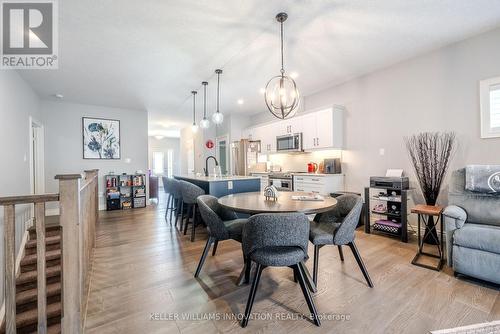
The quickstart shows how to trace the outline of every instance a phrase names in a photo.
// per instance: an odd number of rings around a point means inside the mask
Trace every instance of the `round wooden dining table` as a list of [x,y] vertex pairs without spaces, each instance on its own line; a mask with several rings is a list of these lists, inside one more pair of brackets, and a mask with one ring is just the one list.
[[326,212],[332,210],[337,204],[337,199],[325,195],[324,200],[301,200],[293,199],[292,196],[298,196],[311,195],[310,193],[300,192],[280,192],[277,200],[266,200],[265,196],[260,192],[248,192],[228,195],[218,199],[219,204],[225,208],[239,213],[243,213],[251,215],[261,213],[284,213],[297,212],[307,214],[316,214]]
[[[260,192],[247,192],[227,195],[218,199],[219,204],[223,207],[238,213],[250,214],[251,215],[262,213],[286,213],[297,212],[307,214],[320,214],[333,209],[337,204],[337,199],[327,196],[321,200],[303,200],[293,199],[292,196],[298,196],[311,195],[310,193],[300,192],[280,192],[277,200],[269,200]],[[305,274],[306,282],[310,290],[314,293],[317,291],[316,287],[305,265],[301,264]],[[245,281],[245,266],[238,277],[237,285],[242,285]]]

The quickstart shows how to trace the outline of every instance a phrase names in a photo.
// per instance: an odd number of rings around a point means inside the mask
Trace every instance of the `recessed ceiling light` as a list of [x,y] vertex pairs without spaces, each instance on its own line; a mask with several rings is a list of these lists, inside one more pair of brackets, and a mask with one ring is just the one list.
[[64,95],[57,93],[58,94],[54,94],[54,97],[58,99],[63,99],[64,97]]
[[239,99],[238,98],[237,103],[240,105],[244,104],[244,100],[243,99]]
[[291,71],[290,76],[292,79],[296,79],[298,77],[298,73],[296,72],[292,72]]
[[260,92],[261,94],[265,94],[265,88],[260,88]]

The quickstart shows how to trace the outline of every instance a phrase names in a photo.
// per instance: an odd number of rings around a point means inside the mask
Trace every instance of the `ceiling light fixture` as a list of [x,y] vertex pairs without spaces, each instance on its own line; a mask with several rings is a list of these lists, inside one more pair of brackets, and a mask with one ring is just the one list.
[[270,79],[265,88],[265,102],[270,112],[276,117],[280,119],[292,118],[296,113],[300,97],[295,81],[289,76],[285,75],[284,64],[283,30],[283,23],[288,17],[287,13],[282,12],[276,15],[276,19],[280,24],[281,56],[281,74]]
[[260,88],[259,92],[262,94],[265,94],[265,90],[266,92],[265,88]]
[[203,118],[200,122],[200,127],[203,129],[205,129],[209,127],[210,125],[210,123],[206,116],[206,91],[208,83],[209,82],[203,81],[202,83],[204,91],[204,96],[203,101],[204,105],[203,110]]
[[196,123],[196,97],[197,91],[193,91],[191,92],[193,95],[193,123],[191,128],[193,133],[196,133],[198,130],[198,126]]
[[237,102],[239,105],[243,105],[244,104],[244,100],[242,99],[238,99]]
[[220,69],[216,69],[215,72],[217,75],[217,91],[216,108],[216,112],[212,115],[212,119],[215,124],[221,124],[223,121],[223,115],[224,114],[220,113],[219,107],[220,93],[220,75],[222,72],[222,70]]

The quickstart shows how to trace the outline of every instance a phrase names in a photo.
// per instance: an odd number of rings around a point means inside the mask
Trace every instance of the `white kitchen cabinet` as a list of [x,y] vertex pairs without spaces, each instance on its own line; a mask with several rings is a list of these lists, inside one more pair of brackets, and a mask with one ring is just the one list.
[[276,129],[278,125],[274,123],[270,123],[263,126],[259,126],[257,135],[261,141],[261,153],[265,153],[264,154],[276,152]]
[[310,150],[330,148],[343,149],[343,108],[338,107],[334,107],[307,114],[303,116],[302,124],[306,124],[303,133],[304,150]]
[[244,137],[254,140],[261,140],[261,152],[265,154],[276,152],[276,136],[289,135],[297,133],[302,133],[303,137],[303,150],[308,151],[323,149],[343,149],[343,140],[344,108],[340,106],[335,106],[317,111],[296,116],[290,119],[277,121],[276,122],[255,126],[244,131]]
[[333,192],[344,191],[344,174],[294,174],[293,179],[293,187],[294,191],[298,191],[309,192],[317,193],[323,195],[328,195]]

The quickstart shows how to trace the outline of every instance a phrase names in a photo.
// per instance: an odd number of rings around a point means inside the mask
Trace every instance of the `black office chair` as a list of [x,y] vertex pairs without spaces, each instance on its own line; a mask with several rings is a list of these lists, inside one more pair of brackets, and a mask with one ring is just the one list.
[[[246,261],[254,261],[257,265],[255,274],[250,291],[247,303],[244,317],[241,323],[241,327],[246,327],[250,316],[257,289],[261,275],[263,269],[268,266],[279,267],[285,266],[293,268],[295,276],[298,280],[312,316],[314,322],[317,326],[321,326],[312,297],[306,283],[303,261],[307,254],[309,227],[309,220],[304,214],[294,213],[288,213],[286,214],[261,214],[255,215],[249,218],[247,223],[243,226],[242,241],[243,252]],[[251,268],[248,263],[246,268]]]

